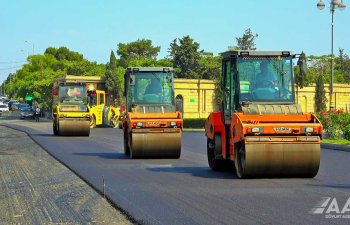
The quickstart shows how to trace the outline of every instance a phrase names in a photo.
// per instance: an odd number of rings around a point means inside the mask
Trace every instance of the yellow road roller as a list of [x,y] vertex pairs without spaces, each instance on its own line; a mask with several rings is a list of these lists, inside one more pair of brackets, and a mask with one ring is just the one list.
[[86,84],[76,79],[70,79],[69,74],[64,78],[55,80],[53,90],[52,97],[53,107],[52,105],[53,125],[53,131],[54,135],[67,136],[89,136],[90,132],[90,114],[87,105],[87,97]]
[[183,122],[181,113],[176,111],[174,95],[174,88],[173,69],[160,67],[142,67],[140,68],[127,68],[125,78],[126,115],[123,117],[124,145],[124,152],[132,158],[179,158],[181,153],[181,146],[182,128]]
[[305,72],[306,66],[305,54],[294,55],[289,51],[252,51],[238,50],[223,53],[221,85],[222,94],[222,106],[220,112],[212,112],[206,121],[205,128],[207,139],[207,154],[209,167],[215,170],[221,170],[234,161],[236,173],[239,178],[254,177],[313,177],[317,175],[320,163],[320,145],[323,128],[317,117],[310,113],[302,112],[301,106],[295,103],[293,59],[299,57],[298,63],[302,76]]

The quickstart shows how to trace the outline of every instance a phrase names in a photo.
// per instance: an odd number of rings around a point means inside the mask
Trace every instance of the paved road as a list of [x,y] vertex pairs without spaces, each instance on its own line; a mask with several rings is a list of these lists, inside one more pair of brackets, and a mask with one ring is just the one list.
[[350,194],[350,152],[321,149],[321,166],[318,175],[313,179],[249,179],[243,180],[237,179],[233,172],[213,172],[207,166],[205,139],[204,133],[188,132],[183,133],[182,154],[180,160],[131,160],[123,155],[123,148],[122,131],[118,129],[106,128],[99,128],[92,130],[90,137],[53,137],[50,123],[14,122],[9,126],[25,131],[44,148],[91,184],[98,190],[102,191],[104,178],[106,186],[106,194],[114,203],[129,213],[138,223],[151,224],[287,224],[349,224],[350,219],[326,219],[326,214],[312,214],[311,210],[321,203],[324,197],[335,198],[341,211]]

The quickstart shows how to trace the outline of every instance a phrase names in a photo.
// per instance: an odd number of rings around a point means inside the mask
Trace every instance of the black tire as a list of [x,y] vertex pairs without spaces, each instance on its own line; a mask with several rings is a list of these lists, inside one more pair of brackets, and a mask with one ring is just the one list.
[[210,168],[215,171],[219,171],[224,170],[226,162],[226,160],[222,159],[220,159],[220,155],[222,146],[222,142],[221,137],[219,134],[215,134],[214,139],[214,140],[207,138],[207,151],[208,163]]
[[244,177],[245,158],[245,146],[244,142],[239,142],[238,144],[237,142],[237,147],[235,153],[235,161],[234,161],[236,173],[237,177],[242,178]]
[[92,129],[96,127],[96,119],[94,114],[90,119],[90,128]]
[[130,149],[129,144],[128,135],[127,131],[124,131],[124,154],[129,156],[130,154]]
[[53,124],[53,133],[55,136],[58,135],[58,131],[55,121]]

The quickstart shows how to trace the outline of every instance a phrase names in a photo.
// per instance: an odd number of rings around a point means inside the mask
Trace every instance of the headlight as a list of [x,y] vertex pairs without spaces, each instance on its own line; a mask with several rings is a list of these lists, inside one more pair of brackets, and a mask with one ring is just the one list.
[[313,127],[306,127],[305,129],[305,133],[312,133],[313,131]]
[[252,132],[255,133],[259,133],[260,132],[260,128],[258,127],[252,127]]
[[143,127],[143,123],[141,122],[137,122],[136,126],[137,125],[139,127]]
[[176,122],[170,122],[170,126],[176,126]]

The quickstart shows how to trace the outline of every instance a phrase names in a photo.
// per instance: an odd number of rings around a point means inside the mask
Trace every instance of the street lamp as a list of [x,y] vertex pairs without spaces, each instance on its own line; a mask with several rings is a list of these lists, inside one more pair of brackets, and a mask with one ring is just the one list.
[[32,45],[32,55],[34,55],[34,43],[32,43],[26,40],[25,42],[31,45]]
[[[334,62],[333,64],[334,58],[333,48],[334,30],[334,14],[336,10],[336,9],[343,10],[346,8],[346,4],[342,1],[344,0],[331,0],[330,4],[331,20],[331,73],[330,92],[330,109],[331,111],[334,107],[333,91],[333,87],[334,67]],[[317,4],[317,8],[320,10],[324,9],[325,7],[325,3],[322,1],[324,0],[320,0]]]

